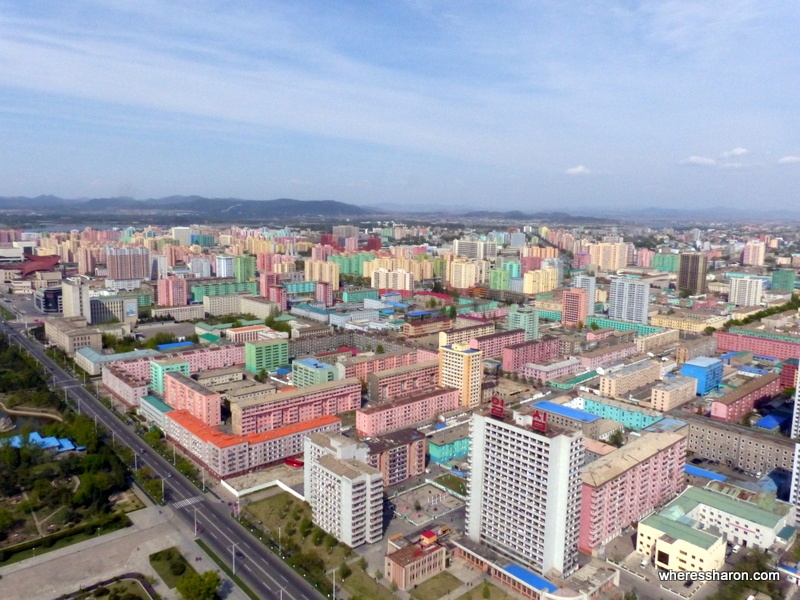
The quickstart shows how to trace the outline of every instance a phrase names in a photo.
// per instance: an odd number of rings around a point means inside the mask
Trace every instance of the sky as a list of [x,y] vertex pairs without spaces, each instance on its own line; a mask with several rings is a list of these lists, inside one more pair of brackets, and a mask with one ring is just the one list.
[[363,205],[573,211],[583,208],[714,207],[797,209],[800,205],[800,5],[794,2],[728,0],[472,2],[468,0],[418,0],[379,2],[88,0],[25,2],[0,0],[0,196],[52,194],[64,197],[203,195],[209,197],[331,199]]

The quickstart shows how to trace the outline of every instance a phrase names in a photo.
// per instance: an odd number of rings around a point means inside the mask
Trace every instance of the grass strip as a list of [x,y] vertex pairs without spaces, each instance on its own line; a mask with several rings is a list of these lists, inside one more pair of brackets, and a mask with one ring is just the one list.
[[233,574],[231,570],[222,560],[207,544],[200,539],[195,539],[196,542],[200,547],[220,568],[251,600],[261,600],[259,596],[252,591],[237,575]]

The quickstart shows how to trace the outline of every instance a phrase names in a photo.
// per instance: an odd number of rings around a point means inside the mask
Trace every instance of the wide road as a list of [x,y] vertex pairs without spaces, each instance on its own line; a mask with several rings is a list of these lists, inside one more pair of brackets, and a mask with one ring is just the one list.
[[146,445],[136,434],[79,383],[77,379],[63,369],[48,356],[40,344],[13,328],[5,321],[0,321],[0,332],[8,334],[12,341],[25,349],[42,364],[45,370],[65,392],[75,405],[79,404],[81,412],[101,424],[113,433],[116,441],[126,444],[136,453],[139,467],[146,466],[165,482],[166,499],[183,519],[188,529],[193,532],[196,518],[199,537],[231,568],[235,555],[235,572],[263,600],[317,600],[324,597],[304,579],[271,552],[232,517],[228,505],[210,493],[203,493],[177,471],[173,465],[150,449],[143,453],[139,452]]

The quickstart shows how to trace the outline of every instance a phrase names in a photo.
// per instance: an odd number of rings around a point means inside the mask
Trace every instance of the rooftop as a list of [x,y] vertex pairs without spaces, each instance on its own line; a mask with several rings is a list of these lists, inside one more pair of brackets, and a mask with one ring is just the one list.
[[541,401],[533,404],[536,408],[571,419],[586,423],[590,423],[598,420],[601,418],[585,411],[558,404],[548,401]]
[[370,438],[366,438],[363,440],[369,447],[370,453],[377,453],[425,439],[425,435],[418,431],[412,428],[408,428]]
[[443,446],[469,437],[469,423],[467,422],[436,431],[428,438],[429,445]]
[[676,520],[686,515],[701,505],[709,506],[727,514],[767,527],[775,528],[783,515],[777,515],[772,512],[759,507],[745,500],[707,489],[690,486],[658,514],[669,519]]
[[216,396],[218,394],[190,377],[178,372],[170,372],[165,374],[165,384],[167,379],[171,379],[175,380],[182,385],[196,392],[205,396]]
[[340,477],[352,480],[365,476],[372,476],[382,474],[379,470],[371,466],[353,459],[340,459],[328,454],[320,456],[316,462],[322,467]]
[[686,439],[685,436],[675,433],[653,433],[637,438],[613,452],[587,465],[583,473],[583,482],[588,485],[597,487],[619,476],[630,469],[649,459],[665,449]]
[[732,392],[719,398],[715,398],[713,402],[720,402],[727,405],[733,404],[746,396],[779,379],[780,375],[777,373],[768,373],[768,374],[752,379]]
[[313,394],[319,392],[344,388],[350,386],[358,386],[359,391],[361,388],[361,381],[357,378],[347,378],[342,380],[326,382],[297,389],[293,388],[287,389],[276,394],[269,394],[245,399],[237,403],[236,406],[245,409],[269,403],[279,402]]
[[677,540],[682,540],[701,548],[707,550],[714,546],[720,538],[709,533],[695,529],[688,525],[678,522],[654,513],[640,522],[647,526],[652,527]]
[[705,357],[701,356],[693,359],[684,363],[686,365],[695,366],[704,368],[716,365],[721,364],[721,360],[718,358]]
[[368,405],[359,410],[360,412],[367,415],[377,412],[381,412],[391,408],[401,406],[441,395],[448,392],[457,391],[456,388],[445,388],[437,388],[412,395],[377,404]]

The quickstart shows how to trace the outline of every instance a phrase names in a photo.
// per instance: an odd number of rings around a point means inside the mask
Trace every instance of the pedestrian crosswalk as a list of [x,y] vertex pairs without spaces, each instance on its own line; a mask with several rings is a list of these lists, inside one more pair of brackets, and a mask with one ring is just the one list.
[[178,509],[195,504],[204,500],[203,496],[196,496],[191,498],[186,499],[173,503],[173,508]]

